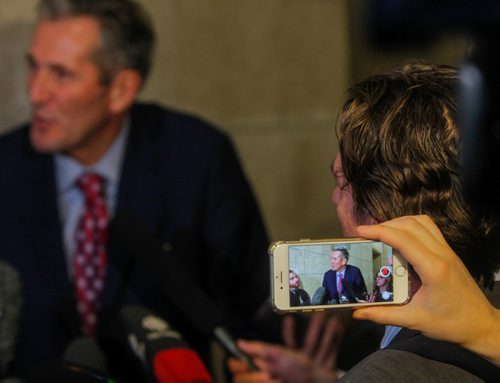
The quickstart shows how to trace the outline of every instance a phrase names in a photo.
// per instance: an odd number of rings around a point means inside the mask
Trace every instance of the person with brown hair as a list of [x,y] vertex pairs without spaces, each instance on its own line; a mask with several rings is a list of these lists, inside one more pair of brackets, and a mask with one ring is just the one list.
[[[350,88],[340,114],[338,125],[339,151],[331,168],[337,183],[332,198],[335,205],[344,236],[359,236],[358,226],[378,224],[401,216],[424,214],[430,216],[441,230],[445,239],[463,262],[473,277],[485,287],[493,283],[493,274],[500,267],[498,254],[487,248],[493,225],[488,217],[476,216],[467,205],[461,187],[459,159],[459,116],[457,106],[457,70],[449,66],[412,63],[400,66],[386,73],[370,77]],[[380,350],[370,355],[345,374],[341,381],[469,381],[492,380],[499,376],[499,368],[487,360],[455,344],[433,340],[414,330],[387,325]],[[254,354],[264,371],[254,373],[257,381],[264,381],[268,378],[276,378],[289,382],[299,381],[294,378],[300,376],[303,381],[336,381],[335,373],[314,363],[308,356],[280,347],[258,342],[241,343],[242,350]],[[243,372],[232,360],[235,382],[251,381],[252,373]],[[411,271],[411,291],[417,295],[421,284],[417,274]]]
[[290,306],[306,306],[310,305],[310,297],[306,290],[301,287],[301,282],[299,276],[293,270],[289,270],[289,276],[290,298]]

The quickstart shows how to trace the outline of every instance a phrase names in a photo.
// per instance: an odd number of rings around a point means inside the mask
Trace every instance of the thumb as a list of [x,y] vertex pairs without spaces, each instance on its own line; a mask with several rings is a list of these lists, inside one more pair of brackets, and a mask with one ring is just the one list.
[[362,308],[356,309],[353,313],[353,318],[360,320],[368,320],[372,321],[376,323],[387,325],[394,325],[402,327],[410,327],[411,313],[407,310],[406,306],[391,307],[383,306],[385,307],[379,306],[381,307],[372,307]]

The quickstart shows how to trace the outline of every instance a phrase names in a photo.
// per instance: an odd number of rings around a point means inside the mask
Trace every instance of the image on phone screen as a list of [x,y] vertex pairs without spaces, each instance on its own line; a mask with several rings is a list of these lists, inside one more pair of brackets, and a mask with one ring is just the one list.
[[391,247],[381,242],[367,242],[365,243],[351,243],[292,245],[288,246],[289,282],[290,307],[316,305],[332,305],[354,303],[393,302],[393,255]]

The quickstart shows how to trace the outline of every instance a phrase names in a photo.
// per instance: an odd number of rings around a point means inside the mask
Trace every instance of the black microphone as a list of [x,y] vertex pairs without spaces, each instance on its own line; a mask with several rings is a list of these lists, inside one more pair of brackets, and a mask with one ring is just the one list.
[[9,374],[9,368],[14,358],[21,313],[22,299],[22,288],[19,276],[16,270],[5,262],[0,261],[0,378]]
[[326,292],[325,288],[322,286],[321,286],[317,288],[313,294],[310,301],[311,305],[320,305],[324,303]]
[[[133,214],[124,212],[117,212],[109,227],[110,241],[134,258],[152,278],[155,283],[192,325],[201,333],[212,336],[232,355],[245,362],[250,370],[258,370],[250,357],[239,350],[231,334],[224,326],[225,318],[206,293],[177,259],[174,253],[175,249],[164,250],[161,245],[148,231],[144,223]],[[176,294],[175,291],[183,291],[183,294]],[[184,299],[187,295],[191,299]]]
[[94,340],[90,338],[82,337],[73,340],[65,350],[62,358],[51,363],[47,366],[40,367],[25,377],[24,383],[65,383],[69,382],[74,383],[118,383],[118,381],[110,377],[107,372],[107,366],[106,359],[103,352]]
[[120,320],[127,335],[129,345],[148,371],[152,370],[157,383],[212,383],[213,379],[198,354],[189,347],[179,332],[174,329],[164,320],[143,306],[127,306],[120,311]]
[[108,371],[106,358],[103,352],[94,339],[87,337],[81,337],[73,340],[66,349],[63,355],[63,360],[70,363],[91,368],[91,369],[105,373]]

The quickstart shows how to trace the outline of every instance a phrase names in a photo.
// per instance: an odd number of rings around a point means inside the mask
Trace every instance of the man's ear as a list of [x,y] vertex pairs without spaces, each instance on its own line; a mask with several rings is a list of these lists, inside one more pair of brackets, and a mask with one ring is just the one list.
[[135,100],[142,84],[142,77],[136,70],[128,69],[124,69],[115,76],[110,86],[110,101],[109,105],[112,112],[116,114],[123,112],[129,108]]
[[361,220],[360,225],[373,225],[381,223],[370,214],[364,214]]

